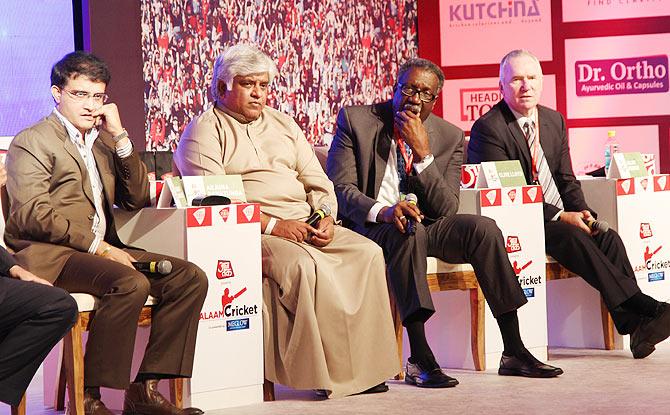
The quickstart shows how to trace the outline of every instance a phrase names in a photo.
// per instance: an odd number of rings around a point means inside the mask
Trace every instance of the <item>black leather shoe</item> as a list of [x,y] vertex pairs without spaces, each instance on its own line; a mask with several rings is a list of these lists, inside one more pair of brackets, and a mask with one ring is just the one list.
[[383,382],[370,388],[362,392],[359,393],[361,394],[366,394],[383,393],[388,391],[389,389],[385,382]]
[[563,374],[563,370],[559,368],[543,363],[534,357],[529,351],[526,350],[518,354],[520,356],[508,356],[502,355],[498,372],[499,375],[508,376],[519,376],[537,378],[549,378],[558,376]]
[[439,368],[437,364],[431,368],[426,368],[424,364],[418,362],[414,363],[408,360],[405,369],[405,383],[426,388],[443,388],[454,387],[459,384],[458,380],[447,375]]
[[164,398],[157,389],[158,384],[158,380],[147,380],[140,383],[131,383],[125,394],[124,402],[123,415],[201,415],[205,413],[197,408],[188,408],[180,409]]
[[639,359],[644,358],[651,354],[655,349],[656,344],[670,337],[670,305],[667,303],[659,303],[656,317],[652,318],[644,318],[640,324],[631,335],[630,340],[630,346],[634,358]]
[[[101,400],[91,395],[85,391],[84,394],[84,415],[114,415],[114,413],[107,408]],[[74,408],[68,405],[66,415],[74,415],[76,412]]]

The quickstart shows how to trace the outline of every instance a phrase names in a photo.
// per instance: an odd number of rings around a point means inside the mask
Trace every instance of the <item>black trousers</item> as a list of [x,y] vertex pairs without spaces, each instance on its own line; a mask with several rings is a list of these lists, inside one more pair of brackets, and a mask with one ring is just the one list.
[[26,389],[43,360],[56,343],[65,335],[77,319],[77,305],[73,298],[64,290],[36,283],[22,281],[0,276],[0,401],[13,405],[18,405]]
[[474,270],[480,286],[494,316],[518,309],[527,301],[509,261],[505,248],[502,233],[493,220],[487,217],[465,214],[458,214],[447,218],[443,218],[429,225],[417,224],[415,235],[402,234],[391,224],[369,224],[364,234],[382,247],[387,265],[387,274],[390,286],[400,311],[403,322],[414,321],[426,321],[435,311],[426,278],[427,256],[433,256],[452,263],[470,263]]
[[150,279],[135,269],[102,257],[80,252],[74,254],[70,257],[56,281],[56,285],[70,292],[85,292],[101,298],[99,306],[91,323],[84,359],[84,382],[86,386],[100,386],[125,390],[130,382],[131,366],[139,314],[149,294],[158,299],[158,304],[152,308],[152,321],[149,341],[139,371],[143,373],[156,373],[176,377],[191,377],[199,315],[207,291],[208,283],[205,273],[196,265],[180,259],[138,250],[126,249],[137,261],[156,261],[169,258],[173,266],[172,273],[159,279]]
[[557,221],[545,222],[545,236],[546,252],[567,269],[580,276],[588,283],[600,292],[610,312],[617,329],[621,334],[630,334],[638,326],[641,317],[637,314],[623,309],[619,305],[640,291],[636,281],[634,272],[628,258],[625,247],[618,233],[613,230],[593,236],[587,234],[575,226]]

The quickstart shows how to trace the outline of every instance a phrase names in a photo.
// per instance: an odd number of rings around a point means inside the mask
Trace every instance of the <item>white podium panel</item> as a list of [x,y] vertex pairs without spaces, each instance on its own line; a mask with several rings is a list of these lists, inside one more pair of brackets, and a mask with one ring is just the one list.
[[132,214],[121,211],[115,212],[119,235],[127,244],[189,260],[205,271],[209,281],[209,289],[200,317],[194,362],[193,377],[185,392],[185,403],[206,410],[216,409],[262,402],[263,364],[262,294],[260,232],[260,207],[255,203],[223,206],[197,207],[182,209],[146,209]]
[[638,284],[643,292],[659,300],[667,301],[670,297],[670,218],[666,212],[670,204],[670,175],[656,175],[647,177],[616,180],[616,198],[618,231],[625,245],[629,259],[634,270]]
[[[544,231],[541,186],[522,186],[493,189],[480,189],[479,194],[479,214],[494,219],[501,230],[506,243],[506,248],[510,261],[528,301],[518,312],[521,335],[525,345],[539,360],[546,360],[548,339],[547,334],[546,299],[546,256],[544,248]],[[502,338],[496,321],[487,304],[485,327],[485,347],[487,368],[494,368],[498,366],[503,347]]]
[[[518,310],[522,340],[538,359],[547,360],[546,273],[544,246],[544,232],[542,208],[542,194],[539,186],[521,186],[499,189],[461,189],[459,213],[479,214],[494,219],[503,234],[509,259],[529,302]],[[463,291],[432,292],[432,296],[437,312],[427,323],[426,328],[430,343],[434,346],[434,353],[441,366],[447,367],[473,369],[472,356],[470,345],[470,319],[468,293]],[[497,368],[503,348],[502,340],[497,323],[487,304],[484,325],[486,368]],[[408,346],[406,341],[403,350],[408,351]]]
[[[634,270],[637,282],[643,292],[661,301],[670,301],[670,219],[667,215],[667,209],[670,204],[670,175],[655,175],[651,176],[626,179],[582,179],[582,186],[587,202],[598,214],[598,219],[609,221],[610,227],[619,233],[625,245],[628,257]],[[627,342],[620,335],[615,334],[617,343],[626,346]]]

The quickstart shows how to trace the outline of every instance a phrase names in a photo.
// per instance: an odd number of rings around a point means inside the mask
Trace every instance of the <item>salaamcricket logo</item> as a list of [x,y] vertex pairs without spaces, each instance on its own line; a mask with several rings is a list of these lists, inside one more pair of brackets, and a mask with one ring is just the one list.
[[231,261],[227,260],[218,260],[216,274],[217,279],[224,279],[231,278],[235,276]]
[[525,272],[524,271],[530,267],[533,261],[524,257],[522,250],[522,245],[519,237],[511,235],[506,238],[506,251],[515,274],[519,283],[523,290],[526,297],[529,298],[535,297],[535,290],[536,286],[542,283],[542,275],[530,275]]
[[663,93],[669,91],[668,74],[668,55],[649,56],[614,59],[579,61],[575,62],[576,92],[577,96],[587,96],[654,93]]
[[642,254],[644,261],[644,265],[638,265],[634,267],[634,272],[647,272],[647,277],[649,281],[658,281],[664,279],[664,270],[670,267],[670,260],[663,258],[658,258],[659,253],[663,247],[663,245],[652,245],[648,242]]
[[246,292],[248,288],[244,287],[232,295],[229,287],[226,287],[221,298],[222,308],[214,311],[202,311],[200,314],[200,320],[219,320],[226,319],[226,330],[231,331],[249,329],[249,318],[258,314],[258,304],[248,305],[244,304],[240,305],[235,304],[238,298]]
[[641,256],[644,262],[633,267],[635,272],[647,272],[647,277],[649,282],[655,281],[664,280],[664,270],[670,266],[670,260],[663,258],[659,259],[658,255],[664,245],[654,244],[654,234],[650,223],[640,223],[639,236],[644,244],[644,249]]
[[501,1],[453,2],[457,4],[449,5],[448,13],[450,26],[475,26],[509,24],[517,22],[532,22],[541,20],[541,15],[539,7],[540,0],[505,0]]
[[485,88],[468,88],[460,89],[461,116],[460,117],[462,122],[473,122],[490,110],[492,106],[502,99],[502,96],[497,85],[493,87]]

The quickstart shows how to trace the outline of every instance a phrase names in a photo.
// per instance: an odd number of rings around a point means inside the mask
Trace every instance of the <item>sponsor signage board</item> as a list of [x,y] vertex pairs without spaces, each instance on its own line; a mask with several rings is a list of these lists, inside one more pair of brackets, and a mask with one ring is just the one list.
[[562,2],[563,22],[589,21],[619,19],[628,19],[644,17],[666,16],[670,15],[670,1],[664,0],[565,0]]
[[670,114],[670,95],[668,61],[668,44],[670,44],[670,33],[604,37],[595,38],[565,39],[565,50],[567,114],[569,118],[591,118],[666,115]]
[[[442,0],[439,4],[442,66],[450,66],[492,64],[498,63],[503,56],[517,45],[524,45],[525,49],[531,50],[542,61],[552,60],[551,13],[551,2],[546,0]],[[473,53],[473,45],[487,45],[477,49],[477,53]]]

